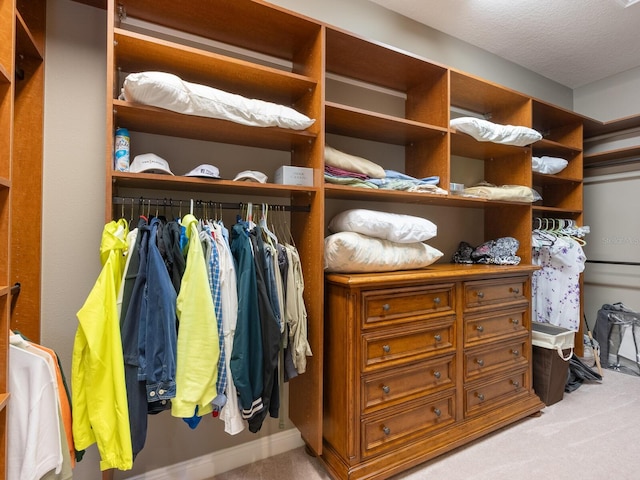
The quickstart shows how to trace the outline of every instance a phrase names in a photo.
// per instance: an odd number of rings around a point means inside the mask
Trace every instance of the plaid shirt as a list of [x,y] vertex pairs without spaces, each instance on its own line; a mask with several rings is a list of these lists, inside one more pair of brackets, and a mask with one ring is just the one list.
[[[218,395],[224,395],[227,387],[227,376],[224,343],[223,318],[221,297],[220,288],[220,262],[218,248],[215,242],[211,238],[211,254],[208,259],[209,265],[208,271],[209,277],[209,282],[214,303],[214,308],[218,327],[220,354],[218,361],[218,377],[216,385]],[[213,235],[210,228],[206,226],[206,230],[209,235]]]

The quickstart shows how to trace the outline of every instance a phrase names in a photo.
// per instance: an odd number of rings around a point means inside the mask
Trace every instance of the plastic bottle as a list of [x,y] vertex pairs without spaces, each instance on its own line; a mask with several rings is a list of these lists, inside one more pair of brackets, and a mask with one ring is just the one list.
[[124,128],[118,128],[115,133],[114,152],[114,167],[116,171],[127,172],[129,171],[130,159],[130,135],[128,129]]

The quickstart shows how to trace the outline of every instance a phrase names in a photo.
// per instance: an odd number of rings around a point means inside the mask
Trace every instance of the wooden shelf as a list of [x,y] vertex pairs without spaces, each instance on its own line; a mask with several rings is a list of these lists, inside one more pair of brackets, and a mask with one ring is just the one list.
[[176,113],[168,110],[113,99],[113,107],[118,127],[127,127],[130,131],[148,133],[215,142],[244,145],[263,148],[288,151],[297,146],[307,145],[315,140],[316,135],[307,130],[301,131],[272,127],[267,128],[247,126],[229,121]]
[[535,156],[554,156],[567,159],[570,159],[582,152],[582,148],[573,147],[557,142],[543,138],[543,139],[533,144],[532,146]]
[[369,41],[332,27],[326,27],[326,72],[374,87],[387,89],[405,97],[405,119],[412,120],[444,128],[448,127],[448,77],[446,68],[406,52],[378,43]]
[[558,174],[552,175],[533,172],[533,185],[542,185],[565,184],[578,184],[582,183],[583,179],[576,177],[562,177],[561,172]]
[[573,112],[547,103],[533,98],[532,108],[533,112],[533,128],[540,132],[544,137],[541,148],[544,152],[548,145],[555,151],[559,153],[566,149],[576,152],[582,151],[583,139],[583,123],[586,118]]
[[[640,146],[632,146],[634,147],[623,148],[605,151],[593,154],[588,154],[584,155],[584,166],[595,166],[599,164],[604,164],[612,162],[640,157]],[[637,160],[640,161],[640,158]]]
[[5,66],[0,63],[0,84],[4,83],[9,84],[11,83],[11,80],[9,72]]
[[113,171],[112,180],[115,187],[158,190],[170,192],[222,193],[227,194],[268,196],[273,197],[288,198],[295,193],[316,194],[318,189],[311,187],[284,185],[269,183],[263,184],[252,182],[241,182],[229,180],[212,180],[190,177],[145,173],[130,173]]
[[319,24],[298,16],[291,15],[282,9],[265,3],[229,0],[218,1],[214,9],[209,0],[190,0],[186,8],[184,3],[167,0],[127,0],[125,4],[126,15],[143,21],[199,36],[271,56],[292,61],[296,60],[301,49],[306,49],[313,38],[318,35],[321,28]]
[[565,209],[557,207],[542,206],[538,206],[534,205],[533,210],[534,214],[539,213],[552,214],[556,216],[567,216],[571,217],[583,214],[582,213],[582,209]]
[[107,0],[74,0],[75,2],[101,9],[106,10],[107,4]]
[[622,117],[622,118],[606,122],[602,122],[592,119],[585,119],[584,124],[584,137],[586,140],[591,138],[631,129],[640,128],[640,115],[632,115],[634,116]]
[[326,198],[331,199],[376,201],[381,202],[391,202],[405,204],[419,204],[468,208],[484,208],[488,206],[523,206],[528,207],[530,203],[489,200],[482,198],[467,197],[456,195],[443,195],[402,191],[394,190],[361,188],[335,184],[326,183],[324,189]]
[[0,187],[5,188],[10,188],[11,186],[11,180],[3,177],[0,177]]
[[490,142],[481,142],[476,140],[471,136],[464,133],[458,133],[452,129],[451,142],[451,154],[464,157],[478,159],[488,160],[494,158],[513,156],[521,157],[523,159],[527,158],[530,150],[529,147],[521,147]]
[[4,410],[6,407],[8,403],[10,396],[10,394],[8,393],[3,393],[1,394],[0,395],[0,410]]
[[294,104],[317,86],[317,81],[309,77],[261,65],[215,53],[120,29],[115,29],[114,34],[116,43],[114,67],[119,71],[130,73],[144,71],[161,71],[177,74],[185,81],[202,84],[248,97],[290,105]]
[[455,69],[451,69],[451,106],[479,114],[494,123],[530,126],[531,120],[530,99],[522,94]]
[[38,44],[24,20],[22,16],[19,12],[16,12],[16,54],[19,55],[30,58],[34,58],[39,60],[43,60],[44,56],[43,50]]
[[331,102],[325,102],[325,113],[326,131],[329,133],[368,140],[400,145],[407,145],[413,142],[424,140],[428,138],[441,137],[446,134],[447,129],[400,118],[376,113]]
[[327,47],[326,70],[331,73],[400,92],[411,91],[414,87],[427,83],[438,83],[441,78],[446,78],[446,68],[412,54],[381,43],[370,41],[330,26],[326,31]]

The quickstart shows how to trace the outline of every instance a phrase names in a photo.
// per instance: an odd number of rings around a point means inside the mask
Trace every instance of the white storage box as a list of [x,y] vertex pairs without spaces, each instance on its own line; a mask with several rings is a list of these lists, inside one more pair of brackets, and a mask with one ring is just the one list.
[[275,171],[274,183],[279,184],[306,186],[313,186],[313,169],[308,167],[286,166],[282,166]]

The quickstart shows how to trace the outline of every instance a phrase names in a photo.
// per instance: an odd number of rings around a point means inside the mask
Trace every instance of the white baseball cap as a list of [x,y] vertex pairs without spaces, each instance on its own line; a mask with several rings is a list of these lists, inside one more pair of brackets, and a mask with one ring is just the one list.
[[233,181],[246,181],[262,183],[266,183],[267,179],[268,179],[267,175],[261,172],[257,171],[250,170],[246,170],[237,174]]
[[213,178],[220,179],[220,173],[218,168],[212,165],[208,164],[202,164],[183,175],[185,176],[196,177]]
[[153,153],[147,153],[145,154],[141,154],[136,156],[130,166],[129,171],[133,173],[165,173],[170,175],[174,175],[171,171],[168,162],[164,159]]

